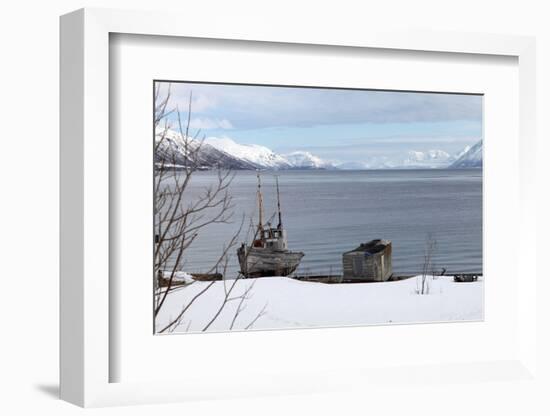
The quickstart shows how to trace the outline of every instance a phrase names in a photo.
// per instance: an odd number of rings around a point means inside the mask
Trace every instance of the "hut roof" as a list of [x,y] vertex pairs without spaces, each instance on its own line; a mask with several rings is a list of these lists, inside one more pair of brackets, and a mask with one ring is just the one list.
[[375,239],[365,243],[361,243],[358,247],[350,251],[343,253],[345,254],[349,254],[357,252],[361,252],[365,254],[375,254],[379,252],[384,250],[387,246],[391,244],[391,241],[387,240]]

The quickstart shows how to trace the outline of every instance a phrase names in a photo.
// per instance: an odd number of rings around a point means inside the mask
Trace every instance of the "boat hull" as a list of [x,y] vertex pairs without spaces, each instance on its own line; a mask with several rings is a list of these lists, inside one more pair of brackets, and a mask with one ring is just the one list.
[[246,247],[241,247],[237,252],[242,275],[246,277],[251,278],[258,277],[281,276],[287,276],[294,272],[300,263],[304,253],[300,252],[294,252],[286,250],[279,251],[275,250],[269,250],[264,248]]

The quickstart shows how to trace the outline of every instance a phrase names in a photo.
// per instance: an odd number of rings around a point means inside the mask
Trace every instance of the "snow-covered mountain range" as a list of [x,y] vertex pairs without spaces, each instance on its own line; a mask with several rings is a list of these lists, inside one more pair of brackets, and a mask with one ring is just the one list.
[[[372,158],[366,161],[357,161],[334,164],[306,151],[296,151],[284,154],[279,154],[264,146],[253,144],[240,144],[227,137],[209,137],[204,140],[198,153],[199,164],[201,169],[210,169],[218,167],[227,169],[246,170],[264,169],[273,170],[306,169],[318,170],[337,169],[357,170],[370,169],[427,169],[450,168],[482,168],[482,144],[481,140],[473,146],[466,146],[462,151],[452,155],[442,150],[414,151],[410,150],[402,161],[391,161],[384,157]],[[169,130],[157,150],[155,157],[158,164],[163,158],[165,162],[182,166],[189,162],[188,157],[189,152],[196,150],[199,143],[191,138],[186,142],[179,133]],[[162,133],[157,132],[157,141]]]
[[346,170],[388,169],[433,169],[456,168],[475,168],[482,167],[482,141],[473,146],[467,146],[461,151],[453,155],[443,150],[435,150],[422,151],[412,150],[406,153],[404,158],[395,157],[391,159],[383,156],[377,156],[371,157],[366,160],[341,163],[336,165],[336,168]]
[[[225,137],[220,138],[210,137],[203,141],[198,154],[200,168],[207,169],[220,167],[230,169],[243,170],[266,169],[278,170],[299,169],[335,169],[332,164],[308,152],[298,151],[283,155],[275,153],[267,147],[253,144],[240,144],[229,138]],[[183,167],[189,162],[188,155],[199,147],[199,142],[190,138],[187,143],[179,133],[169,130],[165,133],[165,139],[161,141],[162,132],[157,132],[156,140],[160,143],[155,156],[157,164],[164,159],[165,163],[175,164]]]
[[275,169],[279,170],[288,169],[335,169],[332,164],[306,151],[296,151],[286,154],[279,154],[264,146],[253,144],[240,144],[231,139],[226,137],[220,138],[206,138],[205,143],[229,155],[237,160],[244,161],[253,165],[260,169]]

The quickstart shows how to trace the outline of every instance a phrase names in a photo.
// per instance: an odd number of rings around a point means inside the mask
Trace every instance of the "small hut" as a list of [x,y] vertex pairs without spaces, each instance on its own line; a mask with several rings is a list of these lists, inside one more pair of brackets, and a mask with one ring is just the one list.
[[362,243],[356,249],[343,253],[343,277],[344,281],[374,281],[379,282],[386,281],[392,277],[392,248],[391,241],[385,240],[377,239],[366,243]]

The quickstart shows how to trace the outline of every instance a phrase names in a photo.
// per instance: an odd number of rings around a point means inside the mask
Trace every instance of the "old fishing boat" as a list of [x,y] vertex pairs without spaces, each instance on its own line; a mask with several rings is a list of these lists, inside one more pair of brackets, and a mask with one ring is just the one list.
[[258,187],[257,191],[259,218],[254,237],[251,245],[242,244],[237,251],[238,258],[242,275],[248,278],[272,276],[287,276],[294,272],[298,266],[304,254],[303,252],[295,252],[288,250],[287,236],[286,231],[283,227],[282,222],[278,177],[276,177],[278,225],[273,228],[269,222],[264,228],[263,219],[263,207],[260,176],[258,172]]

